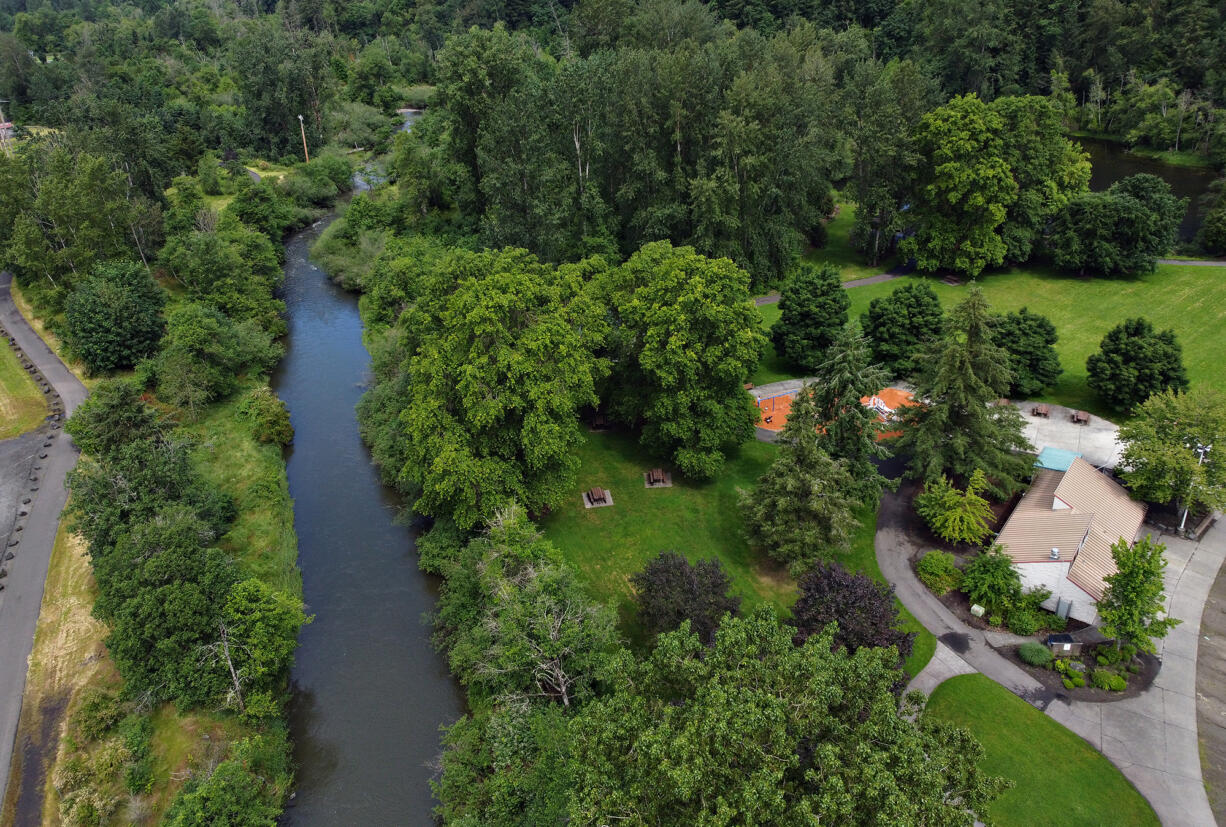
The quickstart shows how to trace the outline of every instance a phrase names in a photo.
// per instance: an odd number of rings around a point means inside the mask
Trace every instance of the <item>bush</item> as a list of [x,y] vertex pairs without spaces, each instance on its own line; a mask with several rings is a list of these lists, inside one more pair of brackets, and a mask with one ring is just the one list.
[[82,282],[68,297],[65,309],[65,339],[70,348],[82,359],[92,376],[130,367],[155,351],[163,330],[161,313],[166,296],[142,265],[132,262],[116,262],[98,265],[91,276]]
[[97,740],[111,730],[123,718],[123,709],[120,699],[116,693],[104,690],[93,690],[87,695],[74,715],[73,720],[76,729],[82,738],[88,741]]
[[1001,626],[1003,622],[1002,616],[998,614],[994,614],[989,616],[988,621],[991,626]]
[[1114,646],[1108,645],[1106,646],[1101,646],[1096,649],[1097,661],[1100,665],[1107,666],[1116,664],[1122,659],[1122,652],[1115,649]]
[[1043,627],[1053,632],[1063,632],[1067,627],[1067,619],[1051,613],[1046,613],[1043,617]]
[[1126,680],[1123,676],[1117,674],[1110,677],[1108,681],[1108,689],[1111,691],[1124,691],[1127,685]]
[[914,508],[938,537],[948,542],[976,545],[991,533],[988,524],[993,517],[988,501],[980,496],[987,484],[986,478],[981,470],[976,469],[964,491],[960,491],[944,476],[928,482],[922,492],[914,498]]
[[996,614],[1020,603],[1023,598],[1021,579],[1010,557],[998,546],[992,546],[972,559],[963,570],[961,589],[971,601],[994,610]]
[[1095,669],[1091,675],[1091,682],[1095,687],[1106,690],[1110,688],[1111,680],[1114,674],[1104,669]]
[[1075,684],[1070,678],[1066,677],[1062,679],[1062,681],[1065,688],[1070,690],[1074,688]]
[[1047,666],[1052,660],[1052,654],[1048,648],[1037,642],[1032,642],[1023,643],[1019,648],[1018,653],[1021,660],[1026,663],[1033,666]]
[[1126,668],[1127,671],[1132,674],[1136,674],[1140,672],[1142,668],[1140,664],[1136,663],[1129,663]]
[[260,442],[286,446],[292,442],[294,433],[287,407],[267,386],[262,386],[250,392],[242,401],[239,407],[240,413],[253,422],[255,438]]
[[916,566],[917,573],[921,581],[936,594],[941,595],[957,587],[961,578],[961,572],[956,566],[954,556],[947,552],[932,550],[924,554],[918,562]]
[[1084,675],[1078,672],[1074,672],[1070,674],[1070,679],[1074,687],[1080,688],[1085,686],[1086,682]]
[[1034,613],[1028,610],[1012,611],[1008,619],[1008,628],[1013,634],[1025,636],[1032,635],[1038,630],[1039,624],[1038,619]]

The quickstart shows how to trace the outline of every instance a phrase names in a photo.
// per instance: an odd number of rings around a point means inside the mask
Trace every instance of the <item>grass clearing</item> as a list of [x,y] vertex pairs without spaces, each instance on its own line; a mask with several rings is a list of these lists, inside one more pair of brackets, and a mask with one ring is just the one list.
[[44,397],[31,377],[23,368],[15,352],[10,347],[4,346],[0,348],[0,440],[11,438],[36,428],[47,414],[47,408]]
[[260,443],[254,439],[251,423],[238,412],[238,406],[244,395],[259,384],[249,379],[228,399],[212,406],[199,422],[184,425],[181,429],[196,442],[197,468],[205,478],[234,497],[239,513],[236,521],[218,545],[239,560],[245,572],[292,596],[301,597],[301,575],[296,566],[297,542],[293,524],[292,500],[289,495],[282,450],[279,446]]
[[[731,581],[733,592],[741,597],[743,610],[769,604],[783,618],[796,598],[796,583],[786,569],[752,550],[744,538],[737,489],[750,489],[767,469],[778,451],[776,445],[754,441],[743,445],[715,480],[698,484],[675,477],[672,488],[646,489],[643,474],[660,463],[627,433],[585,433],[579,452],[581,466],[573,497],[540,522],[546,536],[558,546],[594,598],[617,607],[624,631],[635,641],[643,637],[635,624],[630,577],[662,551],[677,551],[692,561],[718,557]],[[881,580],[873,547],[876,524],[875,512],[867,509],[860,515],[862,523],[843,564]],[[903,610],[907,630],[918,631],[914,654],[907,661],[908,672],[915,675],[932,656],[936,640]],[[594,486],[611,490],[613,507],[585,509],[580,492]]]
[[829,263],[839,267],[843,281],[866,277],[886,272],[896,265],[895,257],[886,258],[876,265],[868,265],[864,263],[864,254],[852,247],[850,237],[855,215],[855,204],[847,201],[838,201],[836,216],[825,224],[828,235],[826,243],[822,248],[809,250],[802,257],[804,261],[816,264]]
[[[1048,268],[1015,268],[984,274],[977,280],[995,312],[1015,311],[1024,306],[1051,319],[1060,337],[1056,347],[1064,371],[1055,386],[1039,400],[1083,409],[1117,422],[1124,417],[1104,406],[1089,387],[1085,360],[1098,349],[1105,333],[1128,317],[1145,316],[1158,330],[1173,328],[1181,344],[1190,382],[1206,384],[1226,392],[1226,373],[1220,368],[1226,357],[1226,344],[1216,332],[1226,329],[1226,268],[1160,263],[1154,273],[1134,278],[1088,279],[1064,274]],[[873,298],[886,296],[909,281],[926,281],[947,308],[964,298],[966,286],[950,286],[931,276],[909,275],[894,280],[850,289],[849,320],[858,320]],[[750,380],[758,384],[797,376],[770,348]],[[772,304],[759,307],[765,329],[778,318],[778,307]]]
[[18,310],[34,330],[69,369],[89,389],[99,380],[96,378],[88,378],[84,363],[79,360],[71,359],[65,355],[66,351],[60,339],[35,312],[30,302],[25,296],[15,279],[10,288],[14,303]]
[[986,754],[980,766],[987,772],[1011,779],[1017,785],[1003,794],[989,809],[989,815],[1000,825],[1052,826],[1116,824],[1145,825],[1160,823],[1150,806],[1131,784],[1107,759],[1087,744],[1083,739],[981,674],[956,676],[939,685],[930,697],[926,713],[968,729],[983,744]]

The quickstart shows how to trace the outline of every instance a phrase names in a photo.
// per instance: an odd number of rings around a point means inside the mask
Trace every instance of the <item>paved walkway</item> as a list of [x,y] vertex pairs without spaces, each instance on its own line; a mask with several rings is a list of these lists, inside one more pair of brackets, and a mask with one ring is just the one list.
[[[37,470],[31,469],[27,494],[32,500],[25,507],[29,514],[18,518],[11,537],[5,539],[6,551],[15,552],[15,558],[4,563],[9,572],[0,595],[0,802],[4,797],[21,706],[28,660],[41,603],[44,583],[61,512],[67,499],[64,478],[76,462],[78,451],[56,423],[44,433]],[[3,272],[0,276],[0,323],[61,398],[66,412],[70,414],[87,396],[86,389],[33,330],[15,307],[10,293],[11,275]],[[19,539],[18,546],[6,546],[13,539]]]
[[[846,281],[842,283],[843,288],[850,289],[888,281],[899,278],[912,272],[913,268],[904,265],[895,268],[887,272],[871,276]],[[778,303],[780,299],[780,293],[771,293],[766,295],[753,298],[755,305],[759,306]]]
[[1163,665],[1152,687],[1136,697],[1112,703],[1089,703],[1054,694],[989,646],[981,631],[970,628],[948,610],[916,578],[908,561],[915,548],[905,531],[907,502],[905,496],[887,492],[883,497],[875,543],[877,561],[884,575],[894,584],[900,601],[948,648],[911,682],[915,688],[935,687],[942,679],[959,673],[949,659],[949,652],[1076,732],[1113,762],[1149,801],[1164,824],[1197,827],[1216,824],[1204,789],[1197,739],[1196,700],[1196,660],[1202,608],[1226,553],[1226,530],[1217,525],[1198,543],[1166,535],[1160,538],[1167,546],[1166,582],[1170,614],[1184,621],[1158,646]]
[[1159,258],[1157,262],[1165,264],[1214,267],[1217,266],[1226,267],[1226,260],[1186,260],[1167,258]]

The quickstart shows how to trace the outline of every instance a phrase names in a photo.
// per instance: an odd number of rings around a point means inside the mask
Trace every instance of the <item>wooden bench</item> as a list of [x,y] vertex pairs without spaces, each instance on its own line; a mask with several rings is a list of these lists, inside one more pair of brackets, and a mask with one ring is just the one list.
[[593,487],[586,493],[591,504],[595,505],[600,504],[605,504],[607,501],[607,495],[603,488],[597,487]]
[[1032,408],[1031,413],[1033,416],[1048,417],[1050,416],[1050,406],[1046,404],[1037,404]]
[[1076,424],[1088,424],[1090,420],[1090,415],[1084,410],[1073,411],[1071,415],[1071,420]]

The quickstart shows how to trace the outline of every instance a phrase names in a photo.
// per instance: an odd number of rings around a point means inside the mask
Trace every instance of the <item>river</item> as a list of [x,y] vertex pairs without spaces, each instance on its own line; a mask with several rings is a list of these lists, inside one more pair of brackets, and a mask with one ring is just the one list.
[[296,438],[287,463],[306,605],[315,620],[302,630],[292,675],[291,731],[298,767],[296,796],[284,820],[294,825],[345,825],[430,824],[433,801],[428,782],[440,749],[440,725],[453,721],[464,711],[461,691],[433,646],[424,616],[434,608],[437,583],[417,569],[413,530],[394,521],[402,502],[382,484],[359,434],[354,409],[369,379],[369,357],[362,343],[357,297],[336,287],[308,258],[309,246],[327,223],[327,219],[292,236],[286,245],[284,298],[289,326],[287,352],[273,378],[273,388],[289,407]]
[[1200,204],[1200,198],[1207,193],[1209,186],[1219,175],[1211,168],[1177,166],[1128,152],[1126,147],[1113,142],[1079,137],[1077,140],[1089,155],[1092,166],[1090,189],[1094,191],[1103,191],[1119,179],[1140,173],[1149,173],[1162,178],[1170,184],[1175,196],[1189,198],[1188,209],[1180,228],[1180,237],[1185,240],[1193,239],[1202,222],[1204,211]]

